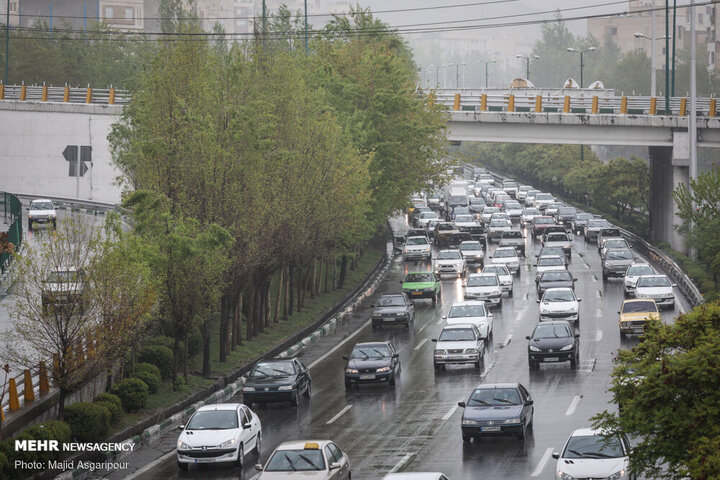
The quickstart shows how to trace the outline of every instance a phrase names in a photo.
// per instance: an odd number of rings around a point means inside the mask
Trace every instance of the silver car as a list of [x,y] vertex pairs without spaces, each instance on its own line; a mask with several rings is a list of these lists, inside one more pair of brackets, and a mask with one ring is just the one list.
[[490,258],[492,259],[492,263],[504,265],[508,268],[508,270],[514,274],[518,274],[520,261],[516,249],[513,247],[498,247]]
[[641,275],[654,275],[657,273],[651,265],[647,263],[634,263],[627,268],[624,279],[624,296],[627,298],[635,295],[636,284]]

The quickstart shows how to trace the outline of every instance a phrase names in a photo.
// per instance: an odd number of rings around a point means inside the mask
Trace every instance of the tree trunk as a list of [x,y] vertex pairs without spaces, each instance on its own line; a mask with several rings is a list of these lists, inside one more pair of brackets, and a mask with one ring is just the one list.
[[68,392],[65,388],[61,387],[59,390],[58,401],[58,420],[64,420],[64,415],[65,403],[67,398]]
[[315,298],[316,292],[316,287],[315,289],[316,284],[317,274],[317,260],[315,259],[313,260],[312,269],[312,273],[310,287],[310,299]]
[[250,285],[248,293],[248,300],[246,310],[246,316],[245,314],[247,328],[246,329],[246,336],[245,338],[249,341],[254,338],[253,326],[254,312],[254,291],[255,289],[253,285]]
[[303,284],[302,277],[303,269],[298,267],[297,271],[296,288],[296,292],[297,298],[295,303],[297,307],[295,311],[300,312],[302,307],[302,301],[303,299],[302,294]]
[[[211,322],[210,318],[206,318],[203,323],[202,333],[203,341],[203,356],[202,377],[208,377],[211,373]],[[221,341],[221,347],[224,343],[224,339],[221,331],[220,339]],[[186,364],[189,360],[186,355]]]
[[294,265],[291,261],[288,268],[288,279],[289,283],[287,293],[289,297],[288,304],[288,315],[292,316],[294,307],[294,294],[295,284]]
[[227,338],[229,335],[229,304],[227,295],[223,295],[221,298],[220,313],[220,324],[219,347],[219,360],[221,363],[226,361],[227,355]]
[[234,346],[237,345],[238,346],[242,345],[242,328],[241,321],[242,323],[243,305],[243,294],[242,289],[238,294],[234,311],[234,318],[236,334],[233,340]]
[[265,305],[265,312],[264,310],[265,316],[265,328],[270,329],[271,325],[271,313],[270,296],[270,292],[271,282],[268,280],[265,285],[264,291]]
[[186,385],[188,378],[189,350],[188,346],[189,334],[186,334],[184,340],[184,354],[183,371],[183,375]]
[[176,333],[174,337],[174,346],[173,351],[174,355],[173,356],[174,360],[173,365],[173,376],[172,380],[174,385],[178,377],[178,367],[180,360],[180,339],[178,334]]
[[329,265],[329,263],[326,258],[324,262],[324,293],[328,293],[328,289],[329,271],[330,270]]
[[277,284],[277,290],[275,298],[274,306],[273,319],[273,323],[278,323],[279,319],[280,311],[280,304],[282,296],[284,285],[284,266],[282,266],[279,271],[279,278]]
[[340,289],[344,288],[345,279],[347,274],[348,260],[347,255],[343,255],[341,260],[341,264],[340,269],[338,281],[338,289]]
[[260,318],[261,312],[261,300],[260,289],[255,286],[253,288],[253,336],[256,337],[262,331],[261,326]]

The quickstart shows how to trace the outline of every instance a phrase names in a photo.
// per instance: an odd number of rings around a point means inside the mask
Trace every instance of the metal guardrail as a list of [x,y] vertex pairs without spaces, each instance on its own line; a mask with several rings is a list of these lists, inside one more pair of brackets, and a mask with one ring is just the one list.
[[129,103],[131,96],[129,91],[116,89],[111,87],[106,89],[95,89],[91,87],[57,87],[42,85],[6,85],[0,84],[0,101],[4,100],[25,101],[71,103],[80,104],[123,105]]

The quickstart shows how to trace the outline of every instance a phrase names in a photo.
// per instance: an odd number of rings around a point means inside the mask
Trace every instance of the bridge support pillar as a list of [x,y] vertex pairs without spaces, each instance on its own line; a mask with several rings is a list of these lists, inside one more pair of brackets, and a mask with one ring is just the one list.
[[687,253],[685,238],[677,231],[676,226],[682,222],[677,215],[677,208],[672,195],[673,190],[680,184],[689,182],[689,149],[687,143],[687,132],[674,132],[674,147],[656,146],[649,147],[650,165],[650,206],[651,238],[652,242],[667,242],[677,251]]

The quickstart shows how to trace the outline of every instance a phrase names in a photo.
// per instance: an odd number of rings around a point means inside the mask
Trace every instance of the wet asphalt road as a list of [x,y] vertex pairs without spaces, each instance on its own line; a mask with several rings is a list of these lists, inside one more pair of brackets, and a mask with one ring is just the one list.
[[[621,341],[617,323],[617,311],[623,298],[621,280],[602,281],[599,256],[595,244],[585,244],[581,236],[576,235],[569,269],[578,280],[575,291],[583,301],[580,305],[580,366],[572,371],[568,364],[543,364],[538,371],[528,371],[526,338],[537,323],[538,309],[534,287],[534,253],[540,249],[539,243],[526,238],[527,258],[522,259],[520,273],[514,280],[514,298],[503,297],[503,309],[494,311],[494,337],[485,354],[484,367],[479,371],[470,366],[454,366],[436,374],[433,369],[431,339],[437,337],[442,328],[441,318],[455,301],[462,300],[461,280],[446,277],[442,283],[442,301],[433,307],[429,300],[416,300],[414,324],[408,332],[403,327],[372,331],[368,323],[351,339],[328,355],[329,350],[369,318],[373,300],[379,293],[399,291],[399,281],[407,270],[429,269],[429,264],[395,259],[383,285],[336,335],[324,338],[309,347],[301,357],[310,366],[313,384],[312,397],[295,409],[286,404],[273,404],[263,408],[254,406],[263,424],[263,463],[280,441],[321,438],[333,439],[350,456],[353,480],[380,479],[393,468],[399,471],[442,471],[452,480],[482,478],[505,479],[554,478],[555,461],[551,457],[551,452],[559,450],[574,429],[589,426],[589,418],[604,409],[613,408],[608,402],[613,353],[621,346],[630,347],[638,342],[635,336]],[[534,428],[524,443],[514,438],[494,438],[463,444],[460,431],[461,409],[457,406],[478,383],[519,382],[527,387],[534,399]],[[391,339],[400,354],[402,373],[395,389],[386,386],[364,386],[349,393],[344,390],[342,356],[349,353],[355,342]],[[203,466],[180,475],[173,455],[134,478],[146,480],[179,478],[225,479],[252,478],[257,472],[252,468],[257,459],[247,456],[244,472],[229,467]],[[662,311],[663,321],[669,322],[681,311],[690,309],[677,291],[678,299],[675,311]],[[178,439],[175,431],[162,440],[168,446]],[[117,471],[111,478],[123,478]]]

